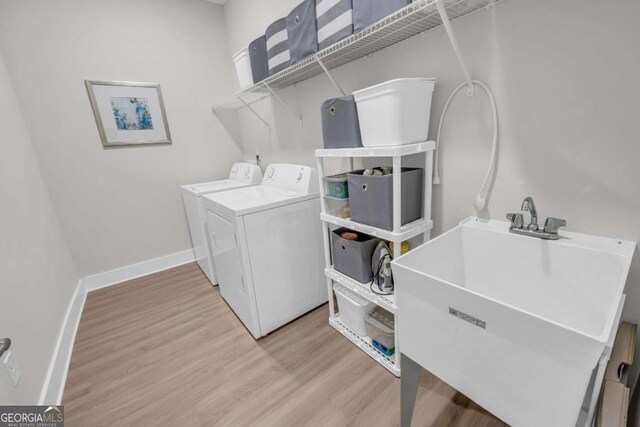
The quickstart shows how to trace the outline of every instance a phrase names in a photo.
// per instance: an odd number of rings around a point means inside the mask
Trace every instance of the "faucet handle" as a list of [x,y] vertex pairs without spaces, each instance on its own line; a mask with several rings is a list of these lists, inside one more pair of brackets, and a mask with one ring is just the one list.
[[506,216],[507,219],[511,221],[511,228],[516,228],[520,229],[523,228],[524,224],[524,218],[523,214],[519,213],[508,213]]
[[551,217],[546,219],[544,227],[544,232],[550,234],[557,234],[560,227],[563,227],[567,225],[567,224],[566,220],[562,219],[554,218]]

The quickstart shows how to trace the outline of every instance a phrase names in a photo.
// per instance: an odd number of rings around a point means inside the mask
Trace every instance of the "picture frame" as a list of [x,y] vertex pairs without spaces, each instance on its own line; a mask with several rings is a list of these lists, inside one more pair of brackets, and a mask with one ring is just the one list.
[[160,85],[156,83],[147,83],[112,81],[84,80],[102,143],[104,148],[135,146],[160,145],[167,145],[172,143]]

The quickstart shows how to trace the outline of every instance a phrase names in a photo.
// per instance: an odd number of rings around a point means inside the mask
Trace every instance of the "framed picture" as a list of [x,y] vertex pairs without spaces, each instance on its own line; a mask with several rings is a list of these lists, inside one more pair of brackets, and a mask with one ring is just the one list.
[[159,84],[106,81],[90,81],[85,82],[102,142],[104,147],[116,147],[167,144],[172,144],[162,96]]

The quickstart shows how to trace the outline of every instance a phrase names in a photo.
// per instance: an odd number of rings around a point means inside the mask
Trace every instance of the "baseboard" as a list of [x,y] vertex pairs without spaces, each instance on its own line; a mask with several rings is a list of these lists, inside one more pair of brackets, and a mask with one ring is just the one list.
[[58,338],[39,400],[39,404],[61,404],[76,335],[86,298],[88,292],[179,266],[195,261],[194,250],[187,250],[132,265],[83,278],[79,280],[67,310]]
[[143,262],[120,268],[86,277],[82,279],[83,288],[88,292],[151,274],[189,263],[195,261],[194,251],[190,249],[185,251],[180,252],[149,260]]
[[86,293],[80,280],[77,284],[73,295],[68,307],[58,338],[39,400],[39,405],[58,405],[61,403],[72,353],[73,346],[86,298]]

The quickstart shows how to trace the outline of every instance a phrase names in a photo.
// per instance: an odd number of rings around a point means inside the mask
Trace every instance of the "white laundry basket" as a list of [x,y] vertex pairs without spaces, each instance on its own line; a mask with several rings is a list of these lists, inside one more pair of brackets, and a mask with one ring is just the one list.
[[340,315],[340,319],[342,323],[358,335],[363,337],[367,335],[367,330],[366,319],[368,315],[376,306],[374,303],[370,302],[342,285],[336,284],[334,289],[337,299]]
[[357,106],[359,124],[363,146],[367,147],[403,145],[426,141],[428,137],[432,97],[436,79],[428,78],[406,78],[388,81],[353,93]]
[[251,65],[251,61],[248,48],[243,48],[233,56],[233,61],[235,65],[240,87],[240,89],[244,89],[253,85],[253,75]]

